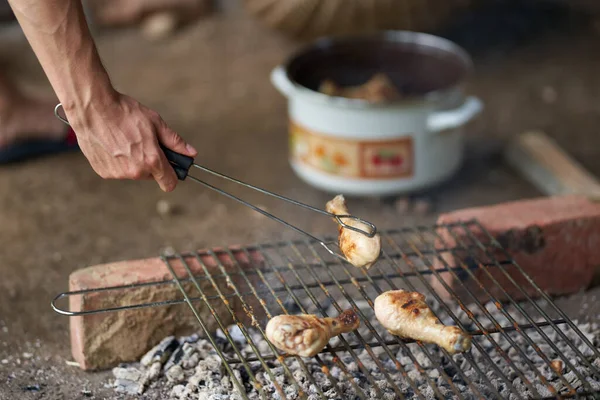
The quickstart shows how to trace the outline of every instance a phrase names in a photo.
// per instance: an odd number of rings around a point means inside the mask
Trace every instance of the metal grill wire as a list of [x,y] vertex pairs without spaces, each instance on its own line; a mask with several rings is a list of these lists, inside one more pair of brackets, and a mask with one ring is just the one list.
[[[381,232],[383,249],[381,260],[368,271],[352,267],[327,253],[316,243],[305,241],[290,241],[233,249],[162,257],[174,280],[60,293],[52,302],[53,309],[62,314],[74,316],[147,307],[188,303],[205,334],[217,352],[242,398],[247,398],[244,385],[230,366],[240,363],[263,399],[267,397],[256,377],[257,370],[249,364],[258,362],[281,397],[285,398],[285,391],[272,372],[273,361],[279,364],[301,398],[307,398],[288,365],[295,359],[321,398],[325,396],[303,358],[280,355],[267,339],[270,355],[260,351],[244,324],[248,319],[264,340],[266,321],[275,315],[302,312],[328,316],[327,302],[338,312],[352,306],[362,321],[358,331],[339,336],[339,345],[330,344],[314,359],[340,398],[344,396],[329,368],[334,365],[344,372],[358,397],[365,400],[368,396],[354,380],[340,354],[348,354],[356,363],[379,398],[382,394],[372,374],[360,360],[357,351],[365,349],[398,399],[406,396],[375,353],[384,352],[416,396],[424,400],[424,395],[396,355],[403,353],[429,385],[437,398],[445,397],[427,371],[435,368],[449,387],[452,397],[462,399],[464,395],[433,352],[422,343],[399,339],[385,340],[367,317],[357,302],[362,302],[372,309],[374,298],[382,292],[399,288],[420,291],[439,303],[438,318],[446,316],[464,330],[467,326],[452,309],[458,307],[476,329],[469,332],[474,336],[473,345],[486,363],[479,366],[469,353],[460,367],[447,352],[441,350],[444,357],[474,397],[486,398],[466,372],[472,369],[495,398],[501,395],[488,378],[490,372],[501,381],[516,399],[525,395],[516,388],[501,367],[508,367],[514,377],[519,377],[532,395],[542,398],[535,384],[542,384],[556,397],[557,393],[516,340],[520,338],[533,349],[547,367],[551,362],[539,346],[548,345],[564,363],[566,372],[573,371],[584,392],[575,393],[574,382],[569,382],[562,373],[555,373],[570,395],[577,398],[593,392],[590,385],[568,357],[561,352],[542,327],[550,328],[574,352],[581,363],[593,371],[598,371],[575,343],[570,341],[561,327],[572,330],[597,358],[600,353],[579,329],[509,256],[508,252],[476,221],[427,228],[419,227]],[[73,312],[61,309],[54,303],[61,298],[103,291],[124,291],[145,286],[178,285],[184,298]],[[245,358],[226,328],[232,320],[237,325],[255,355]],[[503,326],[472,291],[474,286],[463,283],[464,276],[469,278],[510,324]],[[211,327],[220,328],[236,356],[233,360],[225,356]],[[443,300],[427,278],[433,277],[452,298],[450,304]],[[504,277],[521,295],[519,301],[510,296],[497,277]],[[498,366],[482,345],[487,341],[505,363]],[[426,358],[430,367],[423,366],[410,347],[412,342]],[[519,325],[507,306],[513,307],[528,323]],[[510,349],[503,349],[492,334],[498,334],[510,344]],[[535,374],[535,381],[528,380],[518,362]],[[458,286],[450,288],[441,274],[451,275]],[[451,254],[458,265],[450,266],[442,254]],[[492,293],[502,293],[506,299],[504,307]],[[206,320],[200,309],[208,310],[213,321]],[[368,341],[362,333],[366,330],[376,340]],[[249,261],[247,266],[239,262],[239,256]],[[543,341],[530,337],[533,330]],[[544,304],[534,301],[531,297],[541,297]],[[331,362],[324,359],[323,354],[331,355]],[[517,280],[526,282],[526,286],[519,286]],[[475,317],[474,311],[481,313],[482,317]],[[511,349],[518,357],[508,355]],[[492,326],[485,327],[485,318]]]
[[[486,366],[478,365],[469,353],[465,355],[467,365],[459,366],[449,354],[443,350],[444,357],[452,365],[473,395],[480,398],[486,398],[465,372],[470,367],[498,399],[501,395],[487,377],[490,370],[501,380],[516,398],[525,398],[482,346],[486,339],[536,398],[542,398],[535,384],[542,384],[555,395],[559,395],[553,385],[546,379],[508,332],[517,332],[550,369],[551,362],[528,332],[536,331],[564,363],[566,370],[575,372],[585,393],[594,392],[588,382],[541,328],[549,325],[566,344],[577,354],[580,361],[592,370],[596,369],[558,325],[568,325],[599,358],[600,353],[575,325],[504,251],[498,243],[477,221],[435,227],[431,229],[418,227],[380,233],[384,246],[381,260],[368,272],[323,254],[318,244],[302,241],[260,245],[239,250],[224,250],[235,270],[228,270],[215,252],[209,252],[220,274],[208,267],[200,255],[164,257],[165,262],[208,339],[215,347],[242,398],[247,398],[243,382],[234,373],[230,365],[241,363],[262,398],[266,396],[250,363],[258,361],[282,398],[287,396],[271,371],[272,360],[280,365],[301,398],[308,398],[287,364],[292,360],[296,360],[321,397],[326,397],[301,357],[281,355],[268,341],[263,328],[269,318],[282,313],[289,314],[290,304],[304,313],[315,311],[324,317],[330,316],[322,303],[325,298],[339,313],[344,309],[339,303],[345,300],[359,315],[362,327],[367,327],[376,341],[368,342],[359,331],[339,336],[340,346],[327,345],[321,354],[331,354],[334,364],[345,373],[359,398],[365,399],[370,396],[356,384],[339,354],[350,354],[379,398],[383,395],[372,374],[359,359],[356,349],[365,349],[399,399],[405,398],[405,394],[391,377],[374,350],[378,346],[388,355],[418,398],[425,398],[398,358],[398,350],[402,349],[431,387],[437,398],[444,397],[408,346],[412,340],[384,340],[356,303],[360,298],[372,308],[374,297],[387,290],[402,289],[423,291],[439,302],[443,311],[463,330],[467,327],[433,288],[425,275],[433,275],[479,330],[469,332],[474,336],[473,345],[486,360]],[[227,358],[218,348],[214,332],[209,331],[208,324],[197,311],[199,307],[207,307],[236,355],[235,359]],[[466,274],[477,284],[512,325],[502,326],[458,275]],[[490,271],[495,267],[519,289],[526,301],[541,317],[536,321],[500,284]],[[511,305],[529,322],[521,326],[475,274],[480,269],[506,297]],[[451,273],[471,304],[493,323],[494,329],[486,328],[473,314],[459,294],[442,279],[440,273]],[[441,364],[422,342],[416,344],[450,387],[453,397],[465,398]],[[520,361],[536,373],[536,382],[531,382],[491,334],[500,334],[516,351]],[[226,327],[230,318],[237,325],[256,356],[244,358]],[[531,290],[518,286],[506,267],[512,267],[526,278],[538,297],[544,298],[551,311],[545,311],[530,297]],[[268,344],[273,354],[262,354],[243,323],[244,318],[250,318],[253,326]],[[445,251],[458,256],[458,251],[466,252],[477,263],[469,265],[462,261],[452,268],[441,255]],[[318,354],[315,359],[339,396],[344,397],[330,371],[331,366]],[[253,265],[249,268],[240,264],[233,252],[242,252]],[[556,373],[571,395],[576,395],[575,387],[560,373]],[[456,243],[452,248],[438,232],[440,228],[447,230]],[[208,280],[216,294],[210,295],[200,286],[200,280]],[[204,276],[193,276],[190,259],[199,264]],[[185,277],[178,276],[172,266],[176,261],[182,264],[186,273]],[[251,304],[259,304],[266,317],[260,322]],[[240,301],[244,315],[230,306],[232,298]],[[229,315],[220,315],[214,302],[220,302]],[[194,295],[183,284],[190,280],[198,293]],[[488,240],[485,244],[474,234],[474,230],[484,233]],[[251,253],[258,253],[264,262],[255,265]],[[346,335],[353,335],[359,344],[350,344]],[[493,256],[499,251],[504,252],[505,260]],[[432,239],[438,239],[438,248],[432,245]],[[227,285],[219,284],[218,279],[225,279]],[[434,266],[434,258],[444,266]],[[301,298],[312,304],[312,311]],[[555,313],[559,318],[552,318],[548,312]],[[234,274],[242,279],[231,279]]]

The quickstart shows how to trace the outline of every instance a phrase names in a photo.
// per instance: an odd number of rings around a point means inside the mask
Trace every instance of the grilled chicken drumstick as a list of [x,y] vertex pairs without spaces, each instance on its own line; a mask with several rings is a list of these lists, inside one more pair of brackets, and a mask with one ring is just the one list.
[[456,326],[446,326],[441,323],[425,302],[425,296],[417,292],[409,292],[402,290],[395,290],[383,293],[377,297],[374,303],[375,315],[379,321],[391,334],[424,342],[436,344],[446,350],[451,354],[467,351],[471,348],[471,337]]
[[[361,233],[352,230],[339,225],[339,247],[346,258],[353,266],[360,267],[370,268],[377,260],[380,254],[381,246],[381,240],[378,233],[371,238]],[[345,215],[350,215],[343,195],[338,195],[333,199],[326,203],[326,211],[338,216]],[[343,222],[355,228],[369,232],[370,227],[362,222],[351,219],[347,219]]]
[[337,318],[320,318],[314,315],[280,315],[273,318],[269,321],[266,327],[266,336],[273,344],[277,348],[289,354],[297,355],[305,357],[312,357],[321,351],[326,345],[331,338],[340,334],[350,332],[358,328],[360,322],[356,313],[352,310],[346,310],[340,314]]

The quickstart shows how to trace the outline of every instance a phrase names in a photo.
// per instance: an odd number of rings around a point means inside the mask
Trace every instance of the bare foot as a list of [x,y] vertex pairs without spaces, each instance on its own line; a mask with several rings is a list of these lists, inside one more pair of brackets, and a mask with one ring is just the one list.
[[187,22],[207,13],[211,8],[212,0],[93,0],[90,4],[96,22],[104,26],[123,26],[136,24],[145,18],[153,14],[169,11],[174,12],[180,22]]
[[16,96],[11,101],[4,104],[0,104],[0,149],[9,145],[17,141],[31,139],[59,139],[64,137],[67,126],[62,122],[56,118],[53,112],[56,102],[52,102]]

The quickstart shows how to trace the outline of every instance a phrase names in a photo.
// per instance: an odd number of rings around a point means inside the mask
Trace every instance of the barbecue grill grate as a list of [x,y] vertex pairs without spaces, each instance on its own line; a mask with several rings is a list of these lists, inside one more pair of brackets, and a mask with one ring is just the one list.
[[[291,241],[258,245],[241,248],[162,256],[174,280],[142,285],[176,284],[184,298],[154,303],[128,305],[109,309],[74,312],[61,310],[54,304],[58,298],[105,290],[124,290],[141,285],[133,285],[62,293],[52,302],[56,311],[69,315],[81,315],[143,307],[187,303],[193,311],[206,338],[211,342],[229,375],[233,390],[241,398],[247,398],[250,390],[256,390],[262,398],[270,397],[273,390],[281,398],[348,398],[342,387],[351,385],[354,398],[364,399],[373,398],[483,398],[600,398],[600,394],[586,378],[592,373],[600,377],[599,351],[564,312],[528,277],[530,288],[518,287],[526,300],[517,302],[512,296],[501,305],[489,292],[505,291],[489,273],[496,288],[483,288],[490,303],[486,306],[465,285],[460,295],[439,278],[441,272],[477,280],[477,270],[497,268],[516,286],[514,273],[527,275],[476,220],[465,223],[409,228],[380,232],[382,240],[382,257],[368,272],[354,267],[331,255],[314,241]],[[453,356],[436,346],[391,336],[379,325],[372,312],[374,298],[382,292],[399,288],[421,291],[441,322],[458,326],[474,335],[472,352],[480,353],[477,360],[469,353]],[[279,314],[314,313],[320,316],[334,316],[346,308],[353,308],[360,317],[361,326],[358,331],[333,338],[324,350],[312,359],[283,355],[266,340],[264,329],[269,318]],[[470,255],[471,262],[450,268],[441,253],[459,255]],[[445,230],[458,239],[458,232],[465,233],[469,241],[460,240],[452,247],[442,241],[440,230]],[[436,279],[451,293],[452,301],[444,300],[432,287],[429,279]],[[226,329],[233,322],[247,343],[243,344]],[[553,371],[554,360],[562,360],[563,371]],[[430,390],[425,394],[417,379],[425,380]],[[473,231],[484,232],[485,240],[478,240]],[[575,359],[568,357],[561,348],[577,355]],[[218,326],[221,332],[217,336],[210,326]],[[284,379],[277,375],[274,371],[283,371]],[[228,348],[229,357],[223,350],[225,344]],[[581,345],[573,343],[575,336]]]

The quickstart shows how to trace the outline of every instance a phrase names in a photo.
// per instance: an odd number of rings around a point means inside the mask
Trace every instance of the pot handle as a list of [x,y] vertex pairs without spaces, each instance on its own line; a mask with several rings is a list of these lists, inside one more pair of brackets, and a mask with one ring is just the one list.
[[284,67],[280,65],[273,69],[270,75],[270,79],[272,83],[284,96],[289,97],[293,91],[294,87],[288,78],[285,71]]
[[430,132],[438,132],[443,130],[456,128],[461,126],[468,122],[483,110],[483,103],[476,97],[470,95],[461,106],[453,110],[435,112],[429,116],[427,124]]

